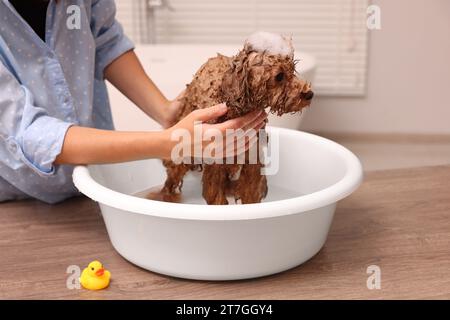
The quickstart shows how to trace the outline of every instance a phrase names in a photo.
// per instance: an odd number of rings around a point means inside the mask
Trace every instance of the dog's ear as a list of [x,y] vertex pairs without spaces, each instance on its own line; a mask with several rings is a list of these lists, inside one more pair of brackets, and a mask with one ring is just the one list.
[[230,67],[225,73],[222,80],[221,91],[222,98],[229,108],[229,116],[230,118],[242,115],[242,114],[246,113],[246,108],[251,102],[251,98],[249,84],[249,63],[248,54],[245,49],[242,50],[231,60]]

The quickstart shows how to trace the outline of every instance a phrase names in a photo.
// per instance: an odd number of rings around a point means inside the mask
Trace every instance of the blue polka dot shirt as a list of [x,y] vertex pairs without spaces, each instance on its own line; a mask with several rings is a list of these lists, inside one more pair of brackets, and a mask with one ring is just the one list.
[[44,42],[21,17],[7,0],[0,0],[0,201],[33,197],[49,203],[59,202],[78,193],[72,182],[71,176],[73,167],[68,165],[53,165],[54,160],[61,151],[66,130],[72,125],[76,125],[106,129],[114,129],[103,73],[105,67],[116,58],[133,48],[133,44],[123,33],[121,26],[115,19],[115,6],[113,0],[68,0],[50,1],[47,11]]

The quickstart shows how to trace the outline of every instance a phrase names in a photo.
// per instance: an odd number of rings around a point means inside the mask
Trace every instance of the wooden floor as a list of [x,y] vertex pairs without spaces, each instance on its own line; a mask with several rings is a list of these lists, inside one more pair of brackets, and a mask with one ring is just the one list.
[[[425,298],[450,299],[450,166],[421,168],[373,172],[368,173],[363,184],[357,192],[340,202],[325,246],[313,259],[300,266],[277,275],[247,281],[219,282],[190,281],[168,277],[143,270],[129,263],[118,255],[111,247],[97,204],[85,198],[71,199],[61,204],[52,206],[33,201],[12,202],[0,204],[0,299],[28,298],[73,299],[319,299],[370,299]],[[109,288],[102,291],[70,290],[66,288],[66,268],[70,265],[84,266],[93,259],[100,259],[112,273],[113,280]],[[370,264],[381,267],[381,289],[369,290],[366,285],[368,275],[365,271]]]

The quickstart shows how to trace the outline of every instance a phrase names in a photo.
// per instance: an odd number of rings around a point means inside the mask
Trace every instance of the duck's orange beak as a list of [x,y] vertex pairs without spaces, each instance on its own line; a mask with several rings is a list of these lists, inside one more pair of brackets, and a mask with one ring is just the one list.
[[95,272],[96,276],[102,276],[104,274],[104,270],[105,269],[101,268]]

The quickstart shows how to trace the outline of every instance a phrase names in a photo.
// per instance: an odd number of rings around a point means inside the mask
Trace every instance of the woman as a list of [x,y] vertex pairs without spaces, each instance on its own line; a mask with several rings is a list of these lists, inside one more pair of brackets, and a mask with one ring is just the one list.
[[[216,105],[191,114],[172,127],[179,103],[165,98],[144,71],[133,51],[133,44],[123,33],[121,26],[115,19],[115,6],[112,0],[45,1],[41,0],[0,0],[0,201],[32,197],[54,204],[78,193],[71,180],[72,165],[129,161],[147,158],[169,158],[171,150],[176,143],[170,139],[172,130],[179,128],[193,132],[194,122],[212,120],[226,113],[226,105]],[[114,131],[105,83],[105,79],[109,81],[148,115],[160,123],[165,129],[158,132],[124,132]],[[205,125],[204,129],[213,127],[221,130],[241,128],[259,128],[266,117],[265,113],[253,113],[217,125]]]

